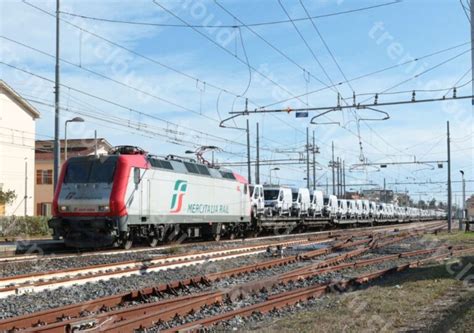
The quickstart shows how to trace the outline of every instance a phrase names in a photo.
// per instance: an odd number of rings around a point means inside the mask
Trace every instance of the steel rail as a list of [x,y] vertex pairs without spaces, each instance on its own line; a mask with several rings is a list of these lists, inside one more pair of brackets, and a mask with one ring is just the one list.
[[[17,317],[10,318],[0,321],[0,330],[8,330],[14,327],[21,328],[31,327],[35,325],[41,325],[43,330],[47,328],[43,325],[52,325],[59,318],[71,318],[78,317],[81,312],[96,312],[101,309],[115,307],[134,300],[155,295],[160,296],[164,293],[176,294],[176,289],[188,286],[208,285],[211,282],[225,278],[269,268],[293,263],[302,259],[295,256],[277,259],[257,264],[240,267],[222,272],[192,278],[161,285],[156,287],[151,287],[140,290],[107,297],[86,302],[79,304],[75,304],[57,309],[53,309]],[[359,250],[358,254],[354,251],[331,258],[325,259],[326,265],[332,265],[364,252]],[[334,244],[334,250],[350,242],[347,240]],[[431,229],[437,225],[426,225],[426,229]],[[353,247],[357,242],[352,242]],[[63,324],[73,323],[68,321]],[[381,230],[374,230],[375,233]],[[161,301],[157,303],[163,304]],[[394,236],[390,235],[387,238]]]
[[[78,280],[100,276],[112,276],[116,274],[122,274],[126,272],[145,271],[149,272],[158,267],[168,268],[172,268],[178,265],[183,266],[187,263],[198,262],[199,258],[211,261],[216,258],[226,258],[233,255],[247,254],[250,255],[256,253],[256,251],[261,252],[268,247],[279,245],[286,247],[291,245],[308,243],[308,239],[301,239],[299,240],[291,240],[284,242],[276,242],[260,245],[259,244],[236,247],[223,250],[197,251],[182,255],[163,256],[155,259],[141,260],[132,260],[115,263],[110,263],[94,265],[83,267],[78,267],[46,272],[20,275],[4,277],[0,278],[0,297],[4,291],[11,290],[14,288],[48,284],[46,280],[54,280],[53,283],[59,283],[61,278],[68,280],[76,279],[71,275],[76,275]],[[113,272],[106,272],[112,269],[117,270]],[[6,287],[15,283],[16,286]],[[41,281],[41,283],[33,284],[37,281]],[[328,237],[327,241],[331,241]]]
[[464,252],[451,252],[447,254],[443,254],[405,264],[393,266],[393,267],[360,275],[351,279],[303,288],[301,288],[269,297],[266,301],[228,312],[207,318],[188,323],[183,325],[166,330],[160,331],[165,333],[173,332],[196,331],[223,321],[229,320],[237,316],[243,317],[248,316],[256,312],[265,313],[273,310],[287,307],[335,291],[342,292],[346,290],[350,287],[355,287],[389,274],[404,271],[424,264],[431,261],[437,261],[445,259],[447,255],[452,256],[460,255],[460,253],[474,253],[474,248],[464,250]]

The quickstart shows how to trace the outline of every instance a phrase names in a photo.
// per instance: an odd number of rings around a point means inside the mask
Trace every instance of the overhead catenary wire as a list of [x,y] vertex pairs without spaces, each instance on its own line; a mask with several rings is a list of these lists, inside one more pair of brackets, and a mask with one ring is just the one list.
[[346,76],[340,65],[330,48],[325,39],[321,33],[315,22],[314,18],[312,17],[304,4],[303,0],[299,0],[301,6],[304,10],[306,14],[308,19],[311,23],[314,29],[317,33],[322,42],[325,47],[325,48],[330,55],[333,61],[334,62],[345,81],[343,82],[345,83],[349,86],[352,91],[355,91],[350,82]]
[[[246,63],[245,59],[243,59],[232,52],[220,44],[198,29],[193,27],[191,27],[194,31],[216,46],[221,49],[225,52],[244,65],[249,67],[255,72],[277,87],[291,96],[295,96],[293,93],[277,82],[273,79],[263,73],[250,64]],[[172,11],[167,8],[160,3],[156,0],[152,0],[154,4],[161,8],[166,12],[180,21],[185,24],[190,25],[187,21],[183,19]],[[300,101],[304,103],[301,99]]]
[[[138,92],[145,95],[156,99],[160,101],[168,104],[188,112],[190,112],[208,119],[212,121],[219,122],[218,119],[213,118],[206,115],[198,111],[179,104],[175,102],[148,92],[142,89],[136,87],[103,74],[96,71],[88,68],[83,65],[79,65],[65,59],[59,58],[60,61],[67,64],[78,68],[87,72],[95,75]],[[53,55],[39,49],[18,41],[12,39],[8,37],[0,35],[0,39],[1,38],[21,46],[42,54],[49,57],[54,59],[56,55]]]
[[[365,74],[350,79],[347,81],[351,82],[366,78],[375,75],[400,67],[431,57],[453,50],[466,45],[470,44],[470,41],[459,44],[419,57],[394,65],[390,66]],[[296,98],[294,96],[289,98],[283,99],[266,105],[260,106],[259,109],[263,109],[287,102]],[[298,95],[297,97],[303,97],[307,95],[311,95],[328,89],[327,87],[323,87],[303,94]],[[341,85],[345,82],[338,82],[337,85]],[[370,93],[373,95],[376,93]]]
[[[80,26],[62,18],[60,18],[61,21],[73,27],[94,37],[118,48],[128,52],[138,57],[160,66],[168,70],[172,71],[185,77],[195,82],[205,82],[207,86],[221,92],[226,93],[235,97],[243,97],[239,94],[224,88],[220,87],[216,84],[200,78],[180,70],[174,67],[152,58],[141,53],[131,49],[123,45],[101,35],[97,33]],[[51,17],[55,17],[55,14],[41,8],[24,0],[23,3]],[[249,98],[249,102],[255,105],[253,101]]]
[[472,71],[472,67],[466,71],[452,86],[452,87],[445,92],[443,96],[445,97],[453,91],[454,89],[458,89],[463,87],[472,82],[472,79],[469,81],[459,86],[457,85]]
[[[469,22],[471,22],[471,19],[469,13],[468,15],[468,10],[463,2],[463,0],[459,0],[461,6],[466,17]],[[470,2],[469,4],[469,8],[471,6]]]
[[[299,68],[305,73],[306,73],[327,87],[328,85],[313,75],[303,67],[295,61],[285,53],[268,41],[256,31],[250,27],[246,26],[242,20],[241,20],[220,3],[215,0],[213,1],[223,10],[236,20],[242,24],[250,31],[260,39],[266,44],[290,62]],[[293,126],[289,123],[284,121],[277,117],[276,118],[280,121],[288,126],[292,127],[303,135],[307,134],[305,132]],[[307,105],[307,103],[300,98],[296,97],[298,99],[304,104]],[[350,131],[349,132],[354,135],[359,136],[358,134],[355,134],[346,128],[343,129]],[[326,116],[324,117],[331,121],[332,119]],[[334,91],[337,92],[337,90],[334,84]]]
[[[340,110],[340,109],[356,107],[362,108],[366,106],[378,106],[404,104],[416,103],[441,100],[470,98],[472,96],[454,96],[451,98],[443,98],[439,99],[431,98],[432,99],[419,100],[412,98],[412,100],[392,102],[380,102],[377,98],[379,93],[375,93],[375,98],[374,103],[362,104],[369,101],[373,98],[370,97],[364,100],[358,102],[354,105],[339,105],[309,108],[300,108],[270,109],[262,109],[246,112],[246,114],[251,113],[262,114],[266,113],[302,111],[305,110],[309,111],[326,110]],[[423,71],[388,88],[384,89],[381,93],[387,92],[403,84],[421,76],[450,62],[472,50],[469,49],[447,59]],[[243,114],[243,111],[230,112],[234,114],[238,113]]]
[[300,38],[303,42],[315,61],[316,61],[319,67],[320,67],[324,74],[331,84],[331,86],[317,78],[318,81],[328,88],[333,87],[336,92],[339,93],[339,91],[335,85],[333,81],[320,61],[318,57],[301,32],[294,21],[292,19],[289,13],[283,4],[281,0],[277,0],[281,8],[290,21],[294,29],[297,33]]
[[219,91],[219,93],[222,93],[222,91]]
[[[175,126],[178,128],[182,128],[188,131],[192,131],[197,133],[201,135],[207,136],[211,138],[222,140],[226,142],[231,142],[229,139],[225,138],[212,134],[200,131],[193,128],[177,124],[154,115],[126,106],[114,101],[90,93],[67,85],[62,84],[60,85],[64,87],[81,94],[101,101],[131,112],[157,120],[169,125]],[[29,71],[7,63],[0,61],[0,63],[6,66],[48,82],[52,83],[55,81],[42,76]],[[244,145],[246,144],[235,141],[231,141],[234,143],[240,145]]]
[[[411,77],[396,84],[382,91],[382,93],[384,93],[400,86],[419,77],[436,69],[468,53],[468,52],[472,52],[472,48],[469,49],[464,51],[441,62],[421,72],[416,74]],[[368,100],[369,99],[362,101],[362,103]]]
[[239,95],[243,96],[246,95],[251,85],[252,81],[252,71],[247,52],[244,42],[242,32],[240,28],[238,28],[240,39],[242,49],[245,59],[247,65],[248,73],[249,77],[247,85],[243,92]]
[[[294,96],[294,94],[274,80],[262,73],[254,67],[250,65],[243,59],[234,54],[226,48],[221,45],[202,32],[196,28],[193,28],[193,30],[216,46],[221,49],[225,52],[231,55],[240,62],[250,68],[255,72],[291,96]],[[168,13],[183,23],[189,25],[189,23],[155,0],[153,0],[153,4],[154,3]],[[306,105],[304,100],[299,99],[302,103]],[[236,21],[239,19],[235,17]],[[215,2],[220,5],[217,1]],[[298,129],[298,131],[303,132]]]
[[[125,20],[114,19],[85,15],[64,11],[60,11],[60,13],[73,17],[96,21],[132,25],[150,26],[161,27],[191,28],[219,29],[226,28],[236,28],[243,27],[243,25],[235,24],[202,25],[189,24],[191,25],[183,24],[157,23],[158,22],[144,22]],[[342,11],[312,16],[311,19],[317,19],[330,17],[348,14],[363,11],[369,10],[401,3],[403,0],[398,0],[380,4],[363,7]],[[261,26],[285,24],[290,22],[287,20],[274,20],[270,21],[251,23],[247,24],[247,26],[256,27]],[[294,21],[307,21],[309,18],[295,18]]]
[[[166,128],[155,127],[149,124],[135,123],[135,128],[141,132],[146,132],[150,135],[156,136],[157,135],[172,140],[176,140],[176,137],[172,137],[156,132],[158,130],[164,131],[165,133],[179,135],[178,128],[182,128],[188,132],[191,131],[196,133],[204,138],[211,138],[225,143],[246,146],[245,144],[240,142],[208,133],[202,132],[198,130],[180,125],[174,123],[144,112],[118,103],[104,98],[75,88],[64,84],[60,85],[68,89],[115,106],[137,114],[141,116],[144,116],[163,122],[168,125],[172,125],[177,130],[170,130]],[[73,109],[61,106],[61,109],[72,113],[76,113],[96,119],[96,120],[108,123],[115,117],[116,119],[115,124],[120,126],[131,127],[131,121],[129,120],[110,115],[106,118],[104,118],[104,112],[102,111],[96,114],[85,113],[78,109]],[[2,64],[20,71],[24,73],[52,83],[54,81],[37,74],[24,70],[12,65],[0,62]],[[26,98],[29,101],[47,106],[54,106],[49,102],[41,101],[34,98]],[[196,147],[196,141],[186,141],[179,139],[179,141],[170,143],[186,143],[195,147]],[[154,129],[153,133],[146,129]],[[227,150],[226,153],[233,153]]]
[[[237,21],[244,27],[251,32],[261,40],[267,45],[282,56],[291,63],[298,67],[301,70],[325,86],[328,87],[328,85],[317,77],[312,74],[309,70],[302,66],[287,54],[264,38],[261,34],[251,27],[247,25],[239,18],[224,6],[216,0],[213,1],[225,12]],[[300,100],[303,104],[307,105],[307,103],[296,96],[295,98]]]
[[[338,95],[338,99],[342,97],[342,95],[332,79],[329,75],[325,68],[322,64],[318,57],[303,35],[300,30],[292,19],[289,13],[283,4],[281,0],[278,0],[279,5],[285,14],[291,22],[294,29],[316,62],[323,72],[326,77],[330,82],[331,86],[324,82],[319,79],[316,79],[320,82],[325,86],[332,89],[336,91]],[[364,160],[362,141],[359,123],[359,119],[356,112],[351,109],[349,109],[353,114],[357,122],[357,134],[359,142],[360,152],[360,160]],[[312,20],[311,23],[316,29],[319,34],[319,31]],[[347,79],[346,78],[346,83],[350,84]],[[303,7],[305,6],[301,3]]]
[[[158,137],[167,139],[167,142],[172,144],[196,148],[201,146],[199,142],[186,140],[160,133],[152,126],[148,124],[145,125],[137,122],[132,122],[120,117],[110,115],[106,118],[103,117],[103,113],[93,113],[90,111],[82,110],[78,108],[66,107],[60,106],[60,110],[73,114],[77,114],[94,119],[99,122],[101,126],[115,130],[120,130],[117,128],[109,125],[112,124],[136,130],[135,132],[129,131],[127,132],[137,135],[149,138],[154,138]],[[31,98],[26,98],[26,100],[32,103],[50,107],[54,105]],[[222,153],[242,157],[243,155],[234,153],[227,150],[223,150]],[[107,125],[101,124],[106,123]]]

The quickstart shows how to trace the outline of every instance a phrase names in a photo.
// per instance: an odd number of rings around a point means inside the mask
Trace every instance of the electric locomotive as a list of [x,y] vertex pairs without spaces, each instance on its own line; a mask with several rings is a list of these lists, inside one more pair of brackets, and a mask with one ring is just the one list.
[[248,183],[245,178],[229,170],[216,168],[209,163],[205,163],[170,155],[165,158],[155,157],[136,147],[122,146],[114,148],[110,155],[74,157],[65,162],[60,175],[53,202],[53,218],[48,222],[56,238],[62,237],[68,247],[104,247],[113,245],[130,248],[134,239],[144,237],[151,247],[172,237],[212,237],[217,240],[222,235],[233,236],[243,232],[249,226],[251,205]]

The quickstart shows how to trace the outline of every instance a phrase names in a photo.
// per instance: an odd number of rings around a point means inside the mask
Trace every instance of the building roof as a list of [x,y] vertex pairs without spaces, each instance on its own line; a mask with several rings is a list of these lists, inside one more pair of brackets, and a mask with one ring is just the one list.
[[[87,138],[83,139],[67,139],[68,147],[68,157],[85,156],[94,154],[95,150],[95,138]],[[35,160],[53,160],[54,140],[37,140],[35,143]],[[97,138],[98,146],[98,150],[104,150],[109,151],[113,146],[104,138]],[[61,161],[64,157],[64,140],[60,140],[61,154]]]
[[36,119],[40,117],[40,113],[30,104],[13,89],[2,80],[0,80],[0,93],[3,93],[16,103],[25,111],[31,115],[34,119]]

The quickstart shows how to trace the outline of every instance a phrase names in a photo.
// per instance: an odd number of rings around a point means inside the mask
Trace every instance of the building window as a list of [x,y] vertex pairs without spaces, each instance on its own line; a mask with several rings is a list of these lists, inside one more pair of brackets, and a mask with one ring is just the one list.
[[37,203],[37,215],[44,216],[52,216],[52,204],[50,203]]
[[38,185],[47,184],[52,184],[52,170],[37,170],[36,175],[36,182]]

